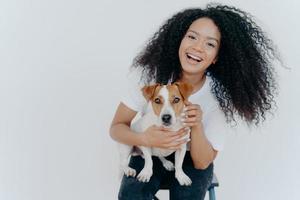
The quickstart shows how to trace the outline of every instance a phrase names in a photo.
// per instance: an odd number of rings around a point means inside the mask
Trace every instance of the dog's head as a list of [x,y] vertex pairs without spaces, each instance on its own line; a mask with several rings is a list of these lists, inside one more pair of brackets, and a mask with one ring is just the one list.
[[190,96],[194,88],[190,84],[182,82],[176,82],[170,85],[163,85],[157,84],[143,87],[142,90],[143,94],[147,101],[151,103],[154,113],[158,116],[160,124],[166,126],[171,126],[175,124],[179,118],[180,114],[181,114],[189,96]]

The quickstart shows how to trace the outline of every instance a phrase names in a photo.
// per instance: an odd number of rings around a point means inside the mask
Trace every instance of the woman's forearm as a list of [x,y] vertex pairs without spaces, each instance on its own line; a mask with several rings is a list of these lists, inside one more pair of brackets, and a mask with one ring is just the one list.
[[190,151],[191,155],[195,168],[202,169],[206,169],[213,160],[214,160],[216,153],[207,139],[204,133],[203,126],[201,122],[199,125],[192,127],[191,134],[191,147]]
[[143,139],[143,134],[139,133],[134,133],[136,132],[132,131],[128,125],[122,123],[118,123],[111,126],[110,131],[110,135],[115,141],[129,145],[136,146],[145,146],[145,143]]

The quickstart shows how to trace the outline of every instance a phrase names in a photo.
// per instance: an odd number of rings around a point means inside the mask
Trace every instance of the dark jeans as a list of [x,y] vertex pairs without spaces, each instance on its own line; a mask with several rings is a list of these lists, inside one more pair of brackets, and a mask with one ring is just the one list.
[[[209,165],[209,167],[204,170],[195,169],[189,151],[187,151],[185,157],[183,164],[183,170],[186,174],[192,181],[192,186],[180,186],[175,176],[175,171],[167,171],[163,166],[161,162],[158,157],[152,156],[153,162],[153,174],[149,182],[145,183],[139,182],[136,177],[126,177],[124,174],[121,184],[118,196],[118,200],[152,200],[157,191],[163,186],[167,186],[170,190],[170,200],[204,200],[205,195],[207,190],[211,183],[213,175],[213,163]],[[140,156],[132,156],[129,165],[137,171],[137,176],[144,166],[144,159]],[[174,153],[166,158],[174,163]]]

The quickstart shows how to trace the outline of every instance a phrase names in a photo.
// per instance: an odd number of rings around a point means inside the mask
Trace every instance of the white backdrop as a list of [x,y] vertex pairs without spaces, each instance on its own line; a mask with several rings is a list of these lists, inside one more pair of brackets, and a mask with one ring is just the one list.
[[[150,1],[134,0],[130,1],[102,0],[29,0],[25,0],[0,1],[0,200],[111,200],[116,199],[119,183],[117,176],[118,155],[115,142],[109,137],[108,129],[123,90],[127,72],[132,60],[142,47],[147,39],[154,33],[164,20],[183,8],[206,5],[205,1],[154,0]],[[298,105],[300,94],[299,85],[299,34],[299,0],[249,1],[218,1],[237,6],[253,14],[257,18],[258,22],[276,43],[286,64],[291,70],[278,67],[280,90],[277,103],[278,109],[273,117],[268,120],[262,128],[250,130],[241,125],[229,137],[224,151],[219,154],[215,164],[215,170],[219,178],[220,184],[216,191],[218,200],[285,200],[300,200],[300,156],[296,153],[300,144],[299,125],[299,117],[300,109]],[[160,197],[167,198],[166,192],[159,192]]]

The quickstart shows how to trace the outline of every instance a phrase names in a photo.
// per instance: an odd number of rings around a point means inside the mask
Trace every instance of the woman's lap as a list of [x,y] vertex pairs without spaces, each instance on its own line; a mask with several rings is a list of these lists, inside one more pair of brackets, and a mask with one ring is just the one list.
[[[156,157],[152,157],[153,161],[153,174],[149,182],[145,183],[140,182],[134,177],[129,177],[123,176],[119,192],[119,200],[124,200],[128,199],[133,200],[152,200],[157,191],[160,189],[161,185],[163,185],[170,188],[170,199],[174,200],[179,199],[183,200],[186,199],[192,200],[195,199],[203,199],[210,184],[212,180],[213,172],[213,163],[207,169],[203,170],[199,170],[194,168],[189,152],[187,152],[184,162],[183,167],[184,172],[191,178],[192,182],[192,186],[181,186],[178,182],[175,177],[174,171],[168,172],[163,166],[160,160]],[[140,172],[144,165],[144,159],[139,156],[135,156],[131,158],[129,165],[136,170],[137,174]],[[174,163],[174,154],[166,158],[170,160]]]
[[[153,174],[150,179],[149,182],[145,183],[138,181],[136,177],[130,177],[132,176],[126,177],[125,175],[123,176],[119,192],[119,199],[122,200],[152,200],[156,192],[159,190],[161,181],[164,173],[166,173],[165,171],[161,170],[162,165],[159,163],[158,158],[154,157],[152,157],[153,161]],[[136,175],[137,173],[137,176],[144,166],[144,159],[140,156],[133,156],[130,160],[129,166],[135,169],[136,171]]]

